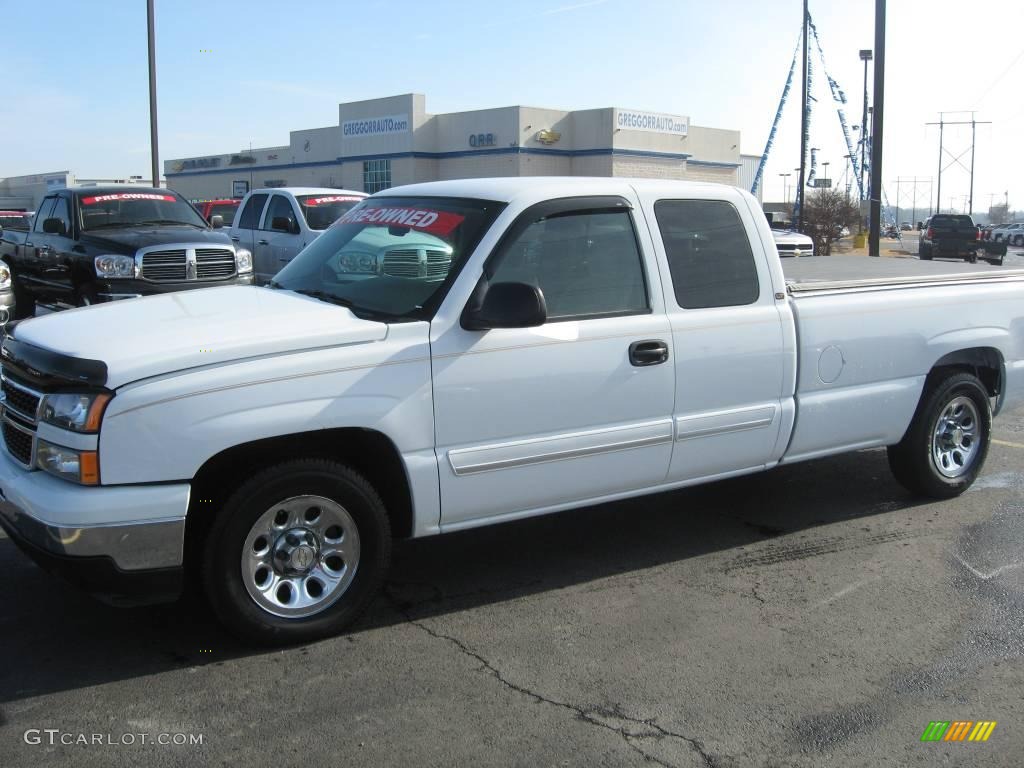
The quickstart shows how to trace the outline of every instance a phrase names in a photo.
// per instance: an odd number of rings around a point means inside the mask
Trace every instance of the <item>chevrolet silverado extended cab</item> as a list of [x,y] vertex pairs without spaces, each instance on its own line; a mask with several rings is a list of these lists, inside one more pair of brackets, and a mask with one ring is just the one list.
[[252,283],[252,259],[248,250],[235,248],[224,233],[214,231],[187,201],[171,190],[129,186],[65,188],[48,195],[41,201],[30,230],[4,230],[0,236],[0,257],[12,273],[17,318],[31,317],[37,302],[59,307],[81,306],[172,291]]
[[256,285],[264,285],[304,248],[315,239],[337,219],[366,197],[365,193],[327,188],[286,188],[282,187],[249,192],[243,200],[230,231],[232,242],[253,252]]
[[185,574],[198,574],[214,610],[230,629],[251,642],[288,643],[333,634],[350,624],[370,602],[387,572],[393,537],[421,537],[701,483],[857,449],[886,447],[895,477],[915,494],[946,499],[962,493],[980,473],[988,451],[992,416],[1024,402],[1024,271],[856,257],[786,260],[786,276],[769,228],[752,195],[724,185],[625,179],[504,178],[429,183],[385,190],[347,212],[264,287],[234,287],[149,297],[20,322],[2,346],[3,448],[0,452],[0,525],[34,559],[110,600],[150,602],[175,596]]

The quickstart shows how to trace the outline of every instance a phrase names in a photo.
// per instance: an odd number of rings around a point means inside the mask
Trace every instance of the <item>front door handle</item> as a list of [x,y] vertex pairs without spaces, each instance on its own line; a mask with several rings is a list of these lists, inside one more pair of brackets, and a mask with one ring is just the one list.
[[660,364],[665,362],[669,359],[668,345],[663,341],[657,340],[634,341],[629,347],[629,362],[634,366],[640,367]]
[[265,239],[260,239],[262,240],[258,240],[257,243],[259,245],[267,245],[268,243],[269,242]]

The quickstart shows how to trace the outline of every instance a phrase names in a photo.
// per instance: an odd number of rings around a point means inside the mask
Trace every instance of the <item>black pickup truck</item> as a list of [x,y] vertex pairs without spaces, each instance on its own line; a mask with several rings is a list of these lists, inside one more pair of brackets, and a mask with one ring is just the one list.
[[998,244],[989,244],[982,242],[980,230],[969,215],[945,214],[936,214],[929,218],[925,223],[919,239],[918,253],[921,260],[931,260],[935,257],[961,258],[971,263],[975,263],[979,257],[992,263],[1001,265],[1006,252],[1005,246],[999,249]]
[[110,187],[74,187],[57,191],[43,198],[29,230],[4,229],[0,236],[0,258],[12,273],[16,319],[32,316],[37,302],[56,307],[75,306],[174,291],[223,285],[252,283],[252,257],[248,250],[236,248],[225,233],[215,231],[186,200],[172,190],[132,186]]

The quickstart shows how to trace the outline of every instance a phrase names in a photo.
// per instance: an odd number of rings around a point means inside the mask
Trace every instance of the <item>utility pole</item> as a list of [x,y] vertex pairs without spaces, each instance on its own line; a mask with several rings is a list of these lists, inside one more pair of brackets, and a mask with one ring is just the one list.
[[885,26],[886,0],[875,0],[875,37],[874,100],[872,130],[870,193],[871,198],[870,206],[869,256],[880,257],[880,233],[882,186],[883,132],[885,57]]
[[[938,173],[936,201],[937,208],[936,213],[941,213],[941,183],[943,171],[954,164],[958,164],[970,173],[970,193],[968,197],[968,210],[973,214],[974,159],[975,155],[976,125],[992,124],[990,121],[976,121],[974,112],[971,112],[971,121],[944,121],[944,113],[940,112],[940,121],[936,123],[926,123],[926,125],[939,125],[940,129]],[[944,125],[950,125],[954,126],[971,125],[971,142],[969,150],[971,155],[970,166],[965,166],[960,159],[966,154],[967,149],[954,157],[950,151],[951,161],[944,170],[943,164],[944,146]]]
[[147,0],[148,51],[150,119],[152,187],[159,188],[160,184],[157,118],[155,43],[155,23],[154,0]]
[[969,206],[968,211],[969,215],[973,216],[973,199],[974,173],[976,122],[974,118],[974,112],[972,112],[971,126],[972,130],[971,153],[970,178],[969,199]]
[[944,113],[940,113],[940,120],[939,124],[940,128],[939,155],[936,202],[936,214],[941,213],[941,190],[942,168],[943,142],[944,121],[943,123]]
[[900,197],[900,178],[898,177],[896,181],[897,190],[896,195],[896,208],[895,217],[897,226],[899,225]]
[[799,180],[799,187],[797,191],[797,203],[799,210],[797,224],[797,231],[803,232],[806,173],[806,157],[809,127],[808,100],[808,27],[809,14],[808,0],[803,0],[802,70],[801,151],[800,159]]

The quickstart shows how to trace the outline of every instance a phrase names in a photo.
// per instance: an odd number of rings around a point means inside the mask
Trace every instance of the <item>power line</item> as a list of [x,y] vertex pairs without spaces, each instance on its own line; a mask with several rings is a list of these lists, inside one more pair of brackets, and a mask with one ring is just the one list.
[[1013,60],[996,78],[985,90],[975,103],[977,107],[980,103],[1009,72],[1024,56],[1024,47]]

